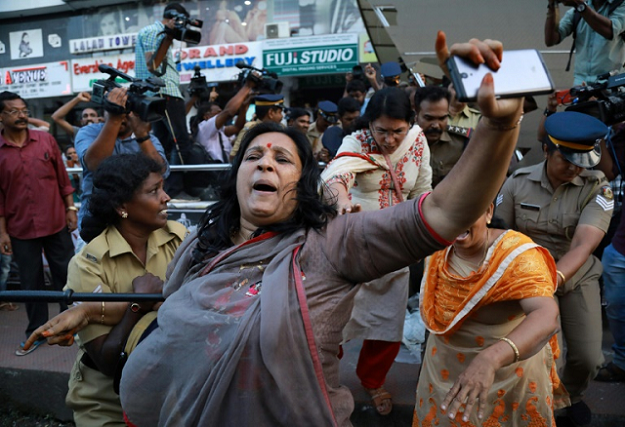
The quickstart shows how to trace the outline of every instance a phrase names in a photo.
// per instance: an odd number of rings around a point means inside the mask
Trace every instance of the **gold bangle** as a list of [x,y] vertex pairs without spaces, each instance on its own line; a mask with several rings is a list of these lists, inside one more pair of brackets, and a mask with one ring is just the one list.
[[513,350],[515,357],[514,363],[519,362],[520,358],[520,354],[518,348],[513,341],[506,337],[503,337],[498,340],[508,343]]
[[79,209],[75,206],[68,206],[67,208],[66,206],[66,211],[73,211],[77,212],[78,210]]
[[479,121],[483,124],[490,129],[498,131],[507,131],[515,129],[519,126],[523,119],[525,115],[521,115],[515,123],[511,125],[501,124],[502,123],[493,122],[487,117]]
[[101,316],[100,323],[103,324],[104,324],[105,314],[105,303],[103,300],[101,303]]
[[566,278],[564,274],[561,271],[557,270],[556,271],[557,275],[562,279],[562,283],[563,285],[566,281]]

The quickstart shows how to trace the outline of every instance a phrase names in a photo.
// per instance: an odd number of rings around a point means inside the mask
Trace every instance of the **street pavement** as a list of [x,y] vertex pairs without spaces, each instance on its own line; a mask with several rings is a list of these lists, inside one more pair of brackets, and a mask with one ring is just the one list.
[[[74,361],[77,349],[76,345],[69,347],[50,346],[45,344],[29,355],[20,357],[14,355],[14,351],[23,339],[26,322],[26,312],[23,304],[19,304],[20,308],[14,312],[0,311],[0,408],[15,408],[31,413],[51,414],[56,418],[63,421],[71,420],[71,412],[64,406],[64,397],[67,390],[68,374]],[[352,421],[355,427],[380,427],[411,426],[419,364],[398,363],[394,364],[387,378],[386,387],[393,396],[394,408],[389,416],[379,416],[371,405],[355,374],[355,370],[361,341],[352,341],[344,346],[344,357],[341,362],[341,381],[352,390],[356,403],[356,408],[352,416]],[[603,383],[592,381],[586,395],[585,401],[593,411],[594,417],[593,427],[610,427],[625,426],[625,383]],[[611,337],[607,329],[604,334],[604,351],[608,360],[611,356]],[[58,304],[49,304],[51,316],[58,313]]]

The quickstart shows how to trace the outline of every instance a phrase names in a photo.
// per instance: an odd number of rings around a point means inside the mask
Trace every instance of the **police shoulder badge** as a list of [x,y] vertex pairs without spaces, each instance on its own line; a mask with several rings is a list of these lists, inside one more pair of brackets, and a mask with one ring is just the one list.
[[601,188],[601,195],[605,198],[609,200],[613,199],[614,196],[611,187],[608,185],[606,185]]

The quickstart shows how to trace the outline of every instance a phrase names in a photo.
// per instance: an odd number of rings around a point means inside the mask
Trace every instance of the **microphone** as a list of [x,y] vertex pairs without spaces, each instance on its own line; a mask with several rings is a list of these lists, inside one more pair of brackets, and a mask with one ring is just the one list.
[[250,69],[255,70],[257,69],[249,65],[242,61],[238,61],[240,62],[235,63],[235,66],[240,69]]
[[607,72],[605,73],[597,76],[597,80],[605,80],[610,78],[611,77],[615,76],[618,72],[618,70],[613,70],[609,72]]

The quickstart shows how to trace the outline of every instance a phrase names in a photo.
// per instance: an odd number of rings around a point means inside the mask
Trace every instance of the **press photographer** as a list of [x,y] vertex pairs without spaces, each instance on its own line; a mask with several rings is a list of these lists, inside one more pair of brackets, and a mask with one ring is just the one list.
[[83,169],[81,205],[78,217],[79,227],[83,227],[83,221],[87,212],[87,205],[93,191],[93,173],[104,159],[116,154],[141,152],[162,164],[165,171],[165,178],[169,172],[164,150],[158,139],[150,133],[150,123],[144,121],[134,112],[125,113],[126,109],[129,104],[129,96],[128,89],[120,87],[114,87],[104,94],[105,122],[94,124],[81,128],[76,135],[75,147]]
[[194,68],[194,74],[191,80],[187,89],[189,96],[193,98],[197,102],[214,101],[210,99],[211,97],[211,87],[214,92],[216,86],[218,85],[215,83],[207,83],[206,78],[200,71],[201,69],[197,64]]
[[[195,26],[201,26],[201,21],[193,20],[185,8],[179,3],[170,3],[165,7],[162,20],[143,28],[138,32],[135,54],[135,70],[137,78],[146,79],[151,76],[160,77],[166,84],[160,91],[160,96],[166,100],[165,118],[160,121],[153,123],[152,128],[154,133],[163,145],[167,158],[173,164],[194,163],[191,147],[192,143],[187,129],[185,115],[185,103],[179,88],[180,78],[173,59],[172,50],[172,44],[174,39],[196,44],[199,40],[198,32],[190,27]],[[166,190],[173,198],[184,189],[183,175],[179,173],[170,175],[166,182]]]
[[[165,113],[166,101],[162,98],[145,96],[147,91],[158,92],[165,84],[162,79],[155,77],[150,77],[146,80],[136,79],[106,64],[99,64],[99,71],[109,74],[109,78],[105,80],[99,80],[93,83],[91,101],[95,103],[103,106],[105,110],[117,115],[126,114],[133,112],[143,121],[148,122],[153,122],[161,120]],[[127,90],[128,97],[125,105],[121,106],[111,103],[107,98],[107,93],[113,89],[123,87],[114,80],[118,77],[131,83]]]

